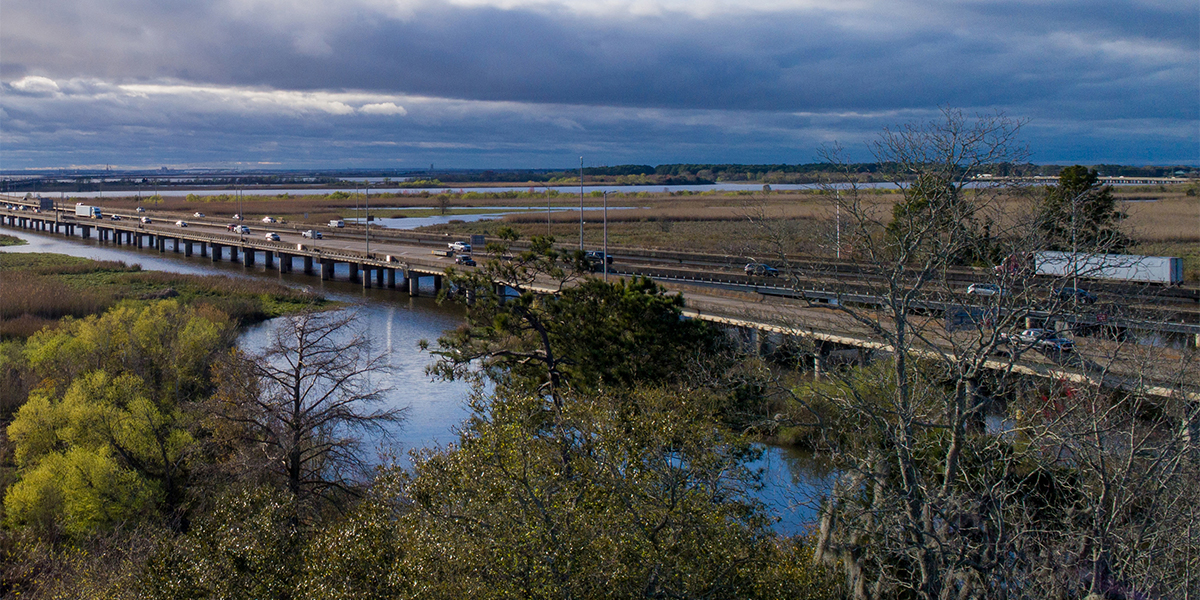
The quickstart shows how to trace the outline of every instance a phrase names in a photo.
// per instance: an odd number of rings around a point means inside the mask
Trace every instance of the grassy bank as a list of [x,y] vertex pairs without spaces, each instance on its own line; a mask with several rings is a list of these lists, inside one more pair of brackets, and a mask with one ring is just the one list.
[[293,289],[278,283],[218,276],[204,276],[142,271],[139,266],[110,261],[97,261],[55,254],[0,254],[0,338],[24,338],[66,316],[79,317],[101,313],[120,302],[144,302],[165,298],[176,298],[185,304],[210,306],[244,323],[257,321],[288,313],[324,300],[313,294]]
[[15,236],[4,234],[0,234],[0,247],[7,246],[17,246],[27,244],[24,240]]

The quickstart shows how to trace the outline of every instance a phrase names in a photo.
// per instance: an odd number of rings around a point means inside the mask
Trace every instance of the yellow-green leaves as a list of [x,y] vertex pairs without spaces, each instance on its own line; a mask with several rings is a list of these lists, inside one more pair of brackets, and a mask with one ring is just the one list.
[[21,480],[9,489],[5,497],[6,518],[14,525],[33,525],[45,530],[59,528],[68,535],[77,536],[138,516],[152,506],[158,494],[154,485],[128,469],[121,466],[108,447],[93,449],[76,447],[63,452],[52,452],[42,457],[33,468],[23,473]]

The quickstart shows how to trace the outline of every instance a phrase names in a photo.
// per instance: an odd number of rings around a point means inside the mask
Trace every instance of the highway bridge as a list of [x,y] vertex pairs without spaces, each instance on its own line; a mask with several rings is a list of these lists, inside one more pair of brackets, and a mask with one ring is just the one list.
[[[339,232],[321,240],[310,240],[285,224],[254,224],[253,234],[230,233],[225,220],[187,218],[155,212],[146,213],[151,223],[141,223],[139,213],[120,215],[120,220],[79,218],[67,211],[37,211],[27,203],[19,210],[0,209],[0,225],[43,233],[64,235],[217,261],[236,261],[249,268],[258,264],[281,273],[299,272],[325,280],[342,279],[364,286],[403,290],[414,297],[422,292],[422,280],[431,282],[435,292],[441,287],[446,268],[454,264],[452,257],[435,255],[430,249],[444,250],[456,238],[410,232],[382,232],[359,230],[350,235]],[[838,312],[820,308],[820,304],[852,303],[868,308],[879,303],[879,297],[830,289],[804,290],[775,285],[770,281],[707,263],[738,259],[655,251],[628,252],[616,270],[620,274],[649,276],[691,284],[687,292],[689,315],[743,331],[753,346],[777,336],[799,337],[816,343],[812,366],[818,369],[826,353],[843,348],[890,352],[873,334]],[[1143,378],[1106,369],[1089,369],[1079,362],[1064,364],[1060,357],[1030,353],[1015,364],[1001,357],[989,363],[990,368],[1068,381],[1088,381],[1112,387],[1136,387],[1153,394],[1170,395],[1174,387],[1147,383]],[[1127,327],[1186,335],[1190,346],[1200,343],[1200,324],[1129,320],[1106,323],[1111,327]],[[1086,317],[1032,313],[1027,327],[1052,318],[1068,325],[1086,322]],[[936,316],[962,304],[931,301],[924,311]],[[1095,354],[1092,364],[1101,364],[1110,349],[1098,340],[1089,350]],[[947,348],[932,346],[917,351],[945,356]],[[266,239],[268,233],[278,234],[279,241]],[[188,227],[174,225],[176,220],[186,220]],[[1078,357],[1086,356],[1089,348],[1081,348]]]

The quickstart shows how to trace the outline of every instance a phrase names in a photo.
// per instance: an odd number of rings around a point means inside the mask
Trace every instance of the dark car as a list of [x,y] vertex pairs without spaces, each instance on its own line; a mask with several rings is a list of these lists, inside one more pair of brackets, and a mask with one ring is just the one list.
[[613,264],[613,258],[611,255],[607,255],[601,251],[587,251],[584,257],[590,262],[605,262],[610,265]]
[[747,275],[755,275],[775,277],[779,274],[778,269],[772,266],[762,263],[750,263],[744,266],[744,270]]
[[458,264],[468,266],[476,266],[477,263],[473,259],[470,255],[460,254],[455,257],[455,263]]
[[1082,304],[1093,304],[1098,300],[1097,296],[1087,290],[1071,287],[1063,287],[1054,291],[1055,295],[1059,300],[1068,302],[1072,301],[1076,301]]

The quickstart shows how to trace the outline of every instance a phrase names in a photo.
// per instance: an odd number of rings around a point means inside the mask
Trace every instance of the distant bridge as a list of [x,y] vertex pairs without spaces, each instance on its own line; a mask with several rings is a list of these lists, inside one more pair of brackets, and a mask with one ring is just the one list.
[[[1105,185],[1156,185],[1200,183],[1200,179],[1181,177],[1138,177],[1116,176],[1099,176],[1098,182]],[[973,177],[974,181],[982,182],[1015,183],[1029,183],[1053,185],[1057,184],[1060,179],[1056,176],[1026,176],[1018,177],[983,175]]]

